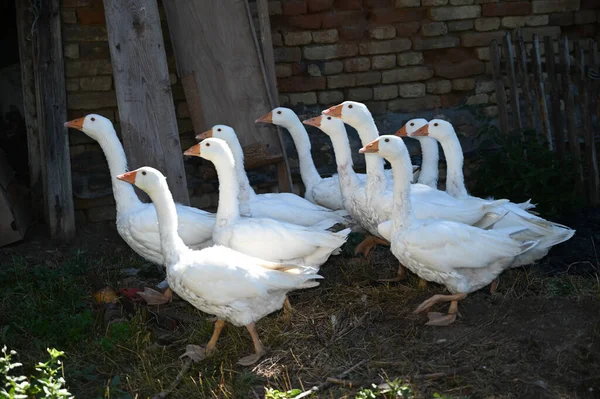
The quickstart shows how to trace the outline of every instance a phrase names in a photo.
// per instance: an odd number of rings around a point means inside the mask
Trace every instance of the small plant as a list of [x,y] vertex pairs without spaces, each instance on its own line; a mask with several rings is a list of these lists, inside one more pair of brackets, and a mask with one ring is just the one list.
[[302,393],[303,392],[299,389],[294,389],[287,391],[281,391],[271,388],[265,388],[265,399],[292,399]]
[[0,387],[0,397],[10,399],[42,398],[47,399],[74,398],[65,387],[66,382],[63,376],[63,366],[59,358],[64,356],[64,352],[53,349],[47,349],[51,359],[44,363],[38,363],[35,368],[37,374],[28,378],[22,375],[18,376],[9,375],[14,368],[22,367],[22,363],[12,362],[12,356],[16,355],[16,350],[7,351],[6,345],[2,349],[2,355],[0,358],[0,368],[2,387]]
[[379,386],[373,383],[370,388],[364,388],[357,392],[355,399],[409,399],[413,397],[413,392],[409,385],[402,382],[402,380],[395,379]]

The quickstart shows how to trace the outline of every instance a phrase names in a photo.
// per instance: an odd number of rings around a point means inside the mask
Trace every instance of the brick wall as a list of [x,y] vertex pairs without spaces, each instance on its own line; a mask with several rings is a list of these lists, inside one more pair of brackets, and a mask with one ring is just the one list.
[[[577,37],[592,37],[599,34],[600,0],[539,0],[527,1],[487,0],[287,0],[269,2],[281,103],[304,113],[346,100],[364,101],[375,114],[404,114],[431,109],[447,110],[461,104],[483,104],[487,116],[496,115],[494,88],[489,79],[490,70],[488,44],[495,38],[500,39],[504,31],[521,28],[528,43],[533,33],[557,37],[562,33]],[[69,119],[96,112],[111,119],[119,130],[117,107],[102,0],[63,0],[62,14],[68,109]],[[70,129],[70,139],[76,212],[80,221],[113,220],[115,213],[107,167],[98,145],[82,133]],[[217,201],[217,183],[206,163],[197,159],[186,159],[185,164],[192,205],[203,208],[215,208]],[[163,29],[181,140],[184,149],[195,143],[192,125],[182,87],[177,77],[168,32],[163,12]],[[321,136],[313,147],[314,156],[332,165],[331,148]],[[255,173],[251,180],[258,189],[267,190],[272,182]]]

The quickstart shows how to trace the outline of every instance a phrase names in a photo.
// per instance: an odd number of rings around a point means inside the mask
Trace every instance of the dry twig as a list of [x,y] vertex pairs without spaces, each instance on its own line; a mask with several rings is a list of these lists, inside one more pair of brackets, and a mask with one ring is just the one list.
[[331,379],[336,380],[340,380],[344,378],[344,377],[360,367],[368,361],[368,359],[365,359],[357,363],[337,376],[328,379],[323,383],[318,386],[314,386],[310,389],[301,393],[301,394],[297,395],[294,399],[299,399],[307,397],[311,395],[316,392],[322,391],[330,387],[333,383],[329,381]]

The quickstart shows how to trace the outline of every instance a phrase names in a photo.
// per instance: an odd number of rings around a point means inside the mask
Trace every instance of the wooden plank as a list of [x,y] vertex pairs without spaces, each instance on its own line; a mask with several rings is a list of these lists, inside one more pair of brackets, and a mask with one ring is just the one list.
[[47,0],[39,4],[37,19],[33,36],[33,61],[36,86],[37,116],[40,142],[40,159],[42,167],[43,190],[48,224],[51,238],[69,242],[75,235],[75,223],[71,181],[68,134],[64,123],[67,119],[65,78],[60,15],[60,0]]
[[547,72],[548,92],[550,99],[552,112],[551,116],[552,126],[555,142],[555,149],[559,158],[563,159],[565,151],[565,138],[563,128],[563,124],[561,108],[559,77],[556,70],[556,65],[554,51],[553,41],[551,37],[546,36],[544,39],[545,49],[545,55]]
[[492,60],[493,77],[496,90],[496,98],[498,107],[500,127],[503,133],[508,133],[508,119],[506,103],[506,95],[504,83],[501,73],[501,50],[496,40],[493,40],[490,46],[491,62]]
[[564,35],[559,41],[559,55],[563,71],[561,79],[567,125],[567,135],[569,143],[569,147],[571,155],[574,160],[577,170],[576,189],[579,193],[583,193],[583,173],[581,161],[581,153],[577,131],[574,96],[571,84],[570,70],[571,70],[570,62],[568,38]]
[[519,29],[516,34],[517,44],[517,62],[519,73],[518,72],[523,95],[527,120],[526,127],[530,129],[535,129],[535,117],[533,105],[533,99],[530,86],[527,59],[527,52],[522,33]]
[[600,129],[600,61],[600,53],[598,47],[598,43],[594,40],[590,40],[590,49],[592,66],[594,70],[592,82],[592,93],[591,97],[592,101],[592,108],[596,113],[596,124],[594,130],[594,134],[597,134]]
[[167,178],[167,182],[175,200],[186,205],[190,203],[177,124],[158,9],[156,0],[104,0],[108,36],[116,90],[121,128],[125,150],[128,156],[129,165],[132,169],[147,165],[160,170]]
[[519,93],[516,76],[515,67],[515,61],[513,45],[512,44],[510,32],[507,32],[503,40],[503,46],[505,62],[509,85],[510,95],[510,101],[512,109],[512,113],[516,121],[516,123],[522,137],[523,124],[521,115]]
[[590,99],[590,81],[587,79],[585,69],[585,58],[584,51],[579,42],[574,42],[574,52],[576,63],[576,69],[578,77],[577,81],[578,85],[578,94],[577,98],[579,105],[580,114],[583,120],[582,123],[585,146],[586,173],[585,174],[587,180],[588,198],[590,205],[595,206],[600,202],[600,180],[596,150],[596,146],[593,129],[592,112],[592,103]]
[[[254,29],[252,17],[248,0],[245,0],[246,7],[256,49],[259,54],[259,59],[263,73],[265,82],[267,86],[269,101],[272,109],[279,105],[278,96],[274,56],[271,33],[268,5],[268,0],[256,0],[260,35],[260,47],[259,47],[255,29]],[[280,127],[273,124],[272,128],[277,129],[277,135],[282,154],[282,163],[278,164],[277,170],[278,178],[278,183],[280,191],[291,192],[293,187],[289,163]]]
[[534,33],[533,38],[532,61],[534,81],[536,95],[541,124],[542,133],[547,143],[549,149],[553,150],[553,143],[552,134],[547,104],[542,69],[540,49],[538,36]]
[[24,116],[27,136],[30,190],[32,209],[32,214],[40,213],[38,216],[43,216],[43,191],[41,157],[39,132],[37,124],[37,110],[32,52],[31,33],[32,13],[30,0],[16,0],[16,17],[19,46],[19,54],[21,70],[21,78],[23,93],[23,102]]

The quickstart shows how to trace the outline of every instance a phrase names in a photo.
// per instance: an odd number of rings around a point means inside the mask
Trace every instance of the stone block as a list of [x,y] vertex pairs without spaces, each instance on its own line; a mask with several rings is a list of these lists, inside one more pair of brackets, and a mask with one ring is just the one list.
[[80,80],[80,89],[83,91],[106,91],[111,90],[112,84],[112,76],[92,76],[90,77],[82,77]]
[[452,88],[451,80],[439,79],[431,79],[426,82],[426,92],[429,94],[445,94],[451,92]]
[[281,33],[277,32],[273,32],[272,35],[272,42],[274,47],[279,47],[283,46],[283,37]]
[[482,5],[482,15],[487,17],[494,16],[512,16],[527,15],[531,13],[531,5],[529,1],[515,1],[517,2],[512,2],[490,3]]
[[69,92],[78,91],[79,89],[79,79],[77,78],[67,78],[65,83],[66,85],[66,91]]
[[395,0],[394,5],[397,8],[418,7],[421,5],[421,0]]
[[68,42],[83,42],[106,41],[108,40],[106,26],[91,25],[67,24],[62,27],[63,41]]
[[318,65],[314,64],[309,64],[307,68],[307,71],[310,76],[319,77],[317,76],[322,76],[322,73]]
[[456,47],[460,45],[460,40],[457,36],[445,35],[447,36],[433,37],[429,38],[415,37],[412,38],[414,50],[429,50],[445,48]]
[[299,47],[291,47],[287,48],[283,47],[274,48],[274,58],[276,63],[285,62],[296,62],[300,61],[302,57],[302,53]]
[[426,15],[426,10],[421,8],[405,8],[401,9],[395,8],[397,9],[390,9],[372,10],[369,14],[369,21],[373,24],[379,25],[394,24],[405,23],[423,20]]
[[341,75],[327,76],[327,88],[330,89],[350,87],[356,86],[356,82],[354,74],[339,74]]
[[435,75],[443,78],[452,79],[477,75],[485,73],[485,66],[482,61],[474,59],[468,59],[457,63],[438,63],[434,65]]
[[271,16],[282,15],[283,12],[282,9],[281,1],[269,1],[268,4],[269,15]]
[[328,10],[332,8],[334,3],[334,0],[307,0],[308,11],[313,13],[316,12]]
[[277,77],[287,77],[292,76],[292,66],[289,64],[276,64],[275,67],[275,72]]
[[84,76],[107,75],[112,75],[112,66],[110,60],[67,60],[65,63],[65,71],[66,77],[79,77]]
[[401,66],[419,65],[424,63],[423,53],[419,52],[406,52],[408,53],[397,54],[397,65],[403,67]]
[[362,101],[371,100],[373,97],[373,90],[370,88],[363,87],[359,88],[352,88],[348,90],[347,99],[353,101]]
[[574,11],[578,10],[580,7],[580,0],[534,0],[531,4],[531,9],[534,14],[543,14],[559,12]]
[[393,100],[388,103],[388,109],[393,112],[413,112],[428,109],[432,109],[441,107],[441,101],[439,96],[428,95],[418,98],[401,98]]
[[416,98],[425,96],[426,90],[426,85],[423,83],[407,83],[405,84],[400,84],[398,87],[399,92],[399,96],[403,98]]
[[323,63],[323,68],[322,70],[324,75],[331,75],[341,73],[343,70],[344,65],[342,61],[336,60],[335,61],[331,61]]
[[469,78],[458,78],[460,79],[456,79],[452,80],[452,89],[458,91],[469,91],[475,89],[476,84],[475,79]]
[[427,80],[433,76],[433,71],[430,67],[422,66],[409,66],[411,67],[398,68],[398,69],[383,71],[382,74],[382,83],[385,84],[401,82],[407,82]]
[[492,81],[480,81],[476,83],[475,92],[476,94],[489,93],[493,92],[495,89],[495,83]]
[[433,8],[429,11],[431,19],[435,21],[444,21],[466,19],[477,18],[481,16],[481,6],[477,5],[469,5],[467,6],[441,7],[437,8]]
[[442,6],[448,4],[448,0],[422,0],[422,6],[425,7],[438,6]]
[[65,43],[64,47],[63,48],[63,52],[65,57],[71,59],[75,59],[79,58],[80,53],[79,52],[79,44],[73,43]]
[[487,61],[491,60],[490,50],[489,47],[481,47],[475,49],[475,52],[478,59],[483,61]]
[[561,34],[561,28],[557,26],[543,26],[541,27],[528,27],[521,29],[522,35],[523,33],[523,38],[525,42],[532,42],[534,33],[537,34],[540,39],[546,36],[549,36],[553,38],[558,38]]
[[376,84],[381,82],[381,72],[377,71],[373,71],[369,72],[357,73],[355,75],[356,85],[359,86],[371,85]]
[[344,60],[344,72],[360,72],[369,70],[371,66],[371,60],[367,57],[358,57],[354,58],[351,58]]
[[346,44],[325,45],[315,46],[310,46],[304,47],[304,57],[309,60],[326,60],[340,58],[350,57],[354,56],[358,54],[358,48],[356,44],[352,43]]
[[325,77],[294,76],[290,77],[284,78],[278,78],[278,87],[279,91],[284,92],[302,92],[316,90],[321,90],[325,89],[326,85],[326,81]]
[[488,98],[489,98],[488,94],[482,94],[477,94],[466,98],[466,104],[469,105],[476,105],[487,104],[488,102]]
[[390,55],[382,55],[374,56],[372,59],[372,68],[376,70],[387,69],[394,68],[396,64],[396,55],[392,54],[388,54]]
[[479,31],[491,31],[496,30],[500,27],[501,21],[499,17],[487,17],[485,18],[479,18],[475,20],[474,25],[476,30]]
[[77,22],[77,17],[75,12],[73,11],[62,11],[61,14],[63,24],[76,24]]
[[101,108],[109,108],[117,106],[116,95],[114,91],[107,91],[103,92],[74,92],[67,96],[67,109],[94,110]]
[[340,91],[320,91],[318,94],[318,100],[319,104],[327,105],[332,104],[338,104],[344,101],[344,96],[342,92]]
[[321,44],[328,44],[337,42],[339,38],[339,34],[338,30],[334,29],[330,29],[328,30],[320,31],[316,31],[312,32],[312,39],[314,43]]
[[490,106],[482,108],[482,111],[485,116],[490,118],[494,118],[498,116],[498,107],[496,106]]
[[290,47],[309,44],[312,40],[311,32],[307,31],[303,31],[301,32],[287,32],[283,34],[284,44]]
[[461,40],[462,46],[467,47],[478,47],[487,46],[494,40],[498,40],[500,43],[506,32],[498,31],[496,32],[466,32],[461,35]]
[[588,10],[582,10],[574,12],[574,24],[579,25],[587,24],[591,24],[596,22],[596,15],[597,14],[592,11]]
[[370,37],[374,39],[380,40],[391,39],[396,36],[396,27],[389,25],[381,26],[372,27],[369,31]]
[[450,0],[450,4],[453,5],[470,5],[475,3],[475,0]]
[[373,88],[373,100],[389,100],[398,97],[398,85],[388,85],[386,86],[379,86]]
[[404,38],[399,38],[397,39],[364,43],[359,44],[359,50],[361,55],[383,54],[388,53],[395,53],[405,51],[410,49],[412,45],[411,40]]
[[458,20],[454,21],[448,21],[447,24],[449,32],[457,32],[462,31],[471,30],[474,28],[474,24],[473,20]]
[[313,105],[317,103],[317,97],[315,92],[305,92],[303,93],[293,93],[289,94],[289,103],[292,105],[304,104],[307,105]]
[[421,26],[421,34],[424,36],[439,36],[444,35],[448,33],[448,28],[445,22],[430,22],[428,23],[423,23]]
[[549,15],[549,24],[551,25],[562,26],[568,26],[573,24],[573,12],[565,12],[563,13],[554,13]]

